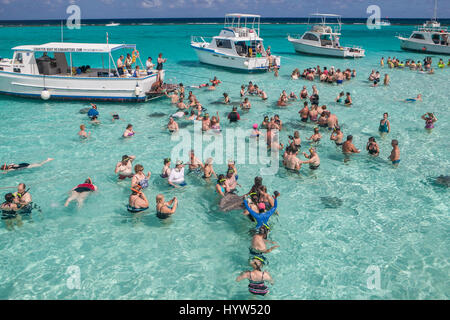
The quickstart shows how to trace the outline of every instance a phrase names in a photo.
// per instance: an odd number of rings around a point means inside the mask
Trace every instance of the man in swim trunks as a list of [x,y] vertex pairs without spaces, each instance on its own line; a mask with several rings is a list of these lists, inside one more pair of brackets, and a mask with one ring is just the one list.
[[339,127],[336,127],[331,134],[330,139],[331,140],[332,140],[335,142],[336,146],[342,146],[343,144],[343,139],[344,135],[342,131],[341,131]]
[[194,151],[195,150],[191,150],[189,153],[190,159],[189,163],[187,163],[189,167],[189,172],[193,172],[200,173],[201,171],[204,167],[203,163],[195,156]]
[[298,112],[300,115],[302,123],[303,122],[307,122],[309,115],[310,110],[309,110],[308,106],[308,102],[305,101],[304,103],[304,107]]
[[331,113],[330,111],[327,111],[327,126],[330,131],[334,129],[339,126],[338,121],[338,119],[336,115]]
[[71,201],[76,200],[78,204],[78,207],[81,207],[84,201],[90,193],[98,190],[98,188],[92,183],[92,179],[88,177],[83,184],[80,184],[76,187],[72,189],[71,194],[64,204],[65,207],[67,207]]
[[172,116],[169,119],[169,121],[167,125],[168,130],[172,133],[178,131],[179,129],[178,125],[174,120]]
[[18,213],[19,209],[16,203],[14,203],[14,195],[11,193],[7,193],[5,196],[5,202],[3,202],[0,206],[1,214],[1,218],[5,223],[7,229],[9,230],[13,230],[14,226],[15,223],[19,227],[23,225],[22,220],[19,214]]
[[394,139],[391,142],[391,144],[393,148],[389,157],[387,158],[391,160],[393,165],[397,166],[400,162],[400,151],[398,145],[398,140]]
[[14,202],[20,210],[19,213],[31,213],[31,207],[32,199],[31,195],[27,189],[26,191],[26,186],[24,183],[20,183],[18,186],[17,192],[14,193]]
[[[258,230],[258,232],[253,236],[251,246],[249,249],[250,259],[257,259],[261,261],[263,265],[268,263],[266,258],[263,254],[269,253],[280,246],[275,242],[267,240],[268,229],[264,226],[261,226]],[[275,244],[271,248],[267,249],[266,243]]]
[[360,150],[359,150],[354,146],[353,141],[353,136],[348,134],[347,139],[342,146],[342,150],[344,154],[347,154],[360,153]]
[[287,148],[286,152],[286,156],[283,162],[285,168],[294,171],[298,172],[300,171],[302,162],[299,160],[297,156],[299,151],[296,147],[291,147],[291,146]]
[[177,90],[176,90],[171,94],[170,95],[166,92],[164,93],[167,97],[171,99],[171,103],[173,104],[177,104],[179,101],[179,97],[177,93]]
[[31,168],[40,167],[46,163],[51,161],[55,159],[52,158],[48,158],[48,159],[40,163],[31,164],[27,163],[14,164],[3,164],[1,168],[1,173],[5,174],[11,171],[19,170],[27,168]]
[[303,153],[304,157],[310,160],[305,161],[301,161],[301,164],[309,164],[309,166],[311,170],[315,170],[319,168],[320,164],[320,159],[317,153],[315,148],[311,148],[309,149],[310,153],[309,155],[304,152]]
[[124,179],[133,177],[132,168],[132,163],[135,159],[135,156],[131,155],[130,156],[126,155],[122,155],[122,160],[117,163],[115,169],[115,174],[118,174],[119,181]]

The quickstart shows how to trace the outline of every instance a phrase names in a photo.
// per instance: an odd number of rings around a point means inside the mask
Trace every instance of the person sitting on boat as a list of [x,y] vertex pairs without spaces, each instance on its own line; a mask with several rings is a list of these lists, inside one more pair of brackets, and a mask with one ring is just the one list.
[[117,62],[117,68],[119,75],[119,76],[123,76],[124,74],[124,65],[123,61],[124,57],[122,54],[118,59]]
[[151,91],[153,93],[162,93],[164,91],[163,82],[161,79],[158,79],[152,84],[150,92]]
[[97,107],[96,105],[91,103],[92,108],[90,110],[89,108],[88,114],[87,112],[88,117],[92,119],[93,116],[98,116],[99,114],[98,109],[97,111]]
[[139,78],[140,76],[140,67],[138,66],[136,66],[135,71],[133,73],[133,77]]
[[127,54],[127,56],[125,60],[125,66],[128,71],[128,73],[132,74],[132,62],[133,64],[132,58],[130,54]]

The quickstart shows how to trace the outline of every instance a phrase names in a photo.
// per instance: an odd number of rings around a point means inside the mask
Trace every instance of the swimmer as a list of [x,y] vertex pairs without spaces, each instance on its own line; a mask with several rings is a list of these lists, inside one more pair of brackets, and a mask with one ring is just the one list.
[[[252,238],[251,248],[250,246],[250,255],[251,259],[255,259],[259,260],[265,264],[266,260],[263,254],[269,253],[275,249],[281,247],[275,242],[267,240],[268,231],[267,227],[263,225],[259,228],[257,234],[256,232]],[[267,249],[267,243],[274,244],[271,248]]]
[[300,93],[300,98],[303,99],[307,99],[308,97],[308,92],[306,86],[303,86],[303,88]]
[[295,94],[294,92],[291,92],[289,96],[289,99],[292,100],[297,100],[298,98]]
[[172,133],[178,131],[179,129],[178,125],[175,121],[172,116],[169,119],[169,121],[167,125],[168,130]]
[[228,118],[230,123],[234,122],[238,122],[236,121],[240,120],[240,116],[238,112],[237,113],[237,108],[235,105],[232,109],[232,110],[233,111],[228,114]]
[[184,177],[184,172],[185,170],[183,162],[181,160],[177,160],[176,162],[176,166],[170,172],[168,179],[168,184],[172,186],[173,187],[177,188],[181,186],[185,186],[186,185]]
[[287,94],[286,94],[285,90],[283,90],[281,95],[280,96],[279,100],[277,102],[277,106],[287,106],[288,98]]
[[135,174],[132,178],[131,183],[131,187],[134,188],[137,186],[139,186],[143,189],[147,188],[149,185],[149,180],[151,176],[151,172],[149,170],[146,176],[143,172],[144,168],[142,165],[138,164],[134,166]]
[[160,194],[159,193],[156,197],[156,207],[157,217],[161,219],[165,219],[168,218],[175,213],[178,205],[178,199],[174,196],[170,201],[166,202],[164,200],[164,195]]
[[176,89],[170,96],[167,92],[164,92],[165,96],[166,96],[171,99],[171,103],[173,104],[177,104],[179,101],[179,97],[177,91]]
[[371,156],[375,156],[374,157],[379,155],[379,147],[374,137],[370,137],[366,146],[366,149]]
[[134,133],[132,124],[128,124],[125,131],[124,130],[123,137],[125,138],[129,138],[135,135],[135,131]]
[[260,202],[256,204],[258,209],[256,211],[250,207],[247,199],[244,199],[244,205],[246,209],[257,222],[256,229],[257,230],[264,226],[268,227],[268,221],[271,216],[276,211],[277,207],[277,198],[279,194],[276,190],[274,196],[275,201],[274,202],[274,206],[270,209],[266,211],[266,209],[265,204]]
[[164,164],[161,175],[159,175],[163,178],[168,178],[170,174],[171,170],[170,166],[171,164],[171,159],[169,158],[165,158],[164,160]]
[[398,140],[395,139],[391,141],[391,145],[393,148],[389,157],[387,158],[390,160],[391,160],[393,165],[396,166],[400,163],[400,151],[398,145]]
[[213,80],[210,80],[210,82],[211,82],[213,86],[217,86],[221,83],[223,83],[219,80],[218,80],[216,76],[215,76]]
[[33,168],[40,167],[46,163],[51,162],[49,161],[55,160],[52,158],[48,158],[48,159],[40,163],[28,164],[30,163],[23,163],[15,164],[13,163],[8,165],[6,163],[2,165],[1,169],[3,174],[5,174],[11,171],[21,170],[22,169],[29,168]]
[[383,119],[380,120],[379,131],[380,132],[380,136],[385,136],[386,134],[390,132],[390,123],[388,119],[388,113],[384,113],[383,115]]
[[240,94],[241,98],[242,96],[243,98],[246,93],[245,89],[245,85],[242,85],[241,87]]
[[411,102],[422,101],[422,95],[420,94],[418,94],[416,98],[409,98],[404,100],[404,102],[410,103]]
[[66,207],[68,206],[71,201],[76,200],[79,208],[81,207],[84,201],[88,196],[91,192],[97,191],[98,189],[93,183],[91,178],[87,178],[83,184],[80,184],[72,189],[71,194],[66,201],[64,205]]
[[434,124],[437,120],[437,119],[434,114],[435,113],[427,113],[421,116],[422,119],[425,120],[425,129],[427,129],[427,131],[432,132],[430,131],[434,128]]
[[21,217],[18,213],[19,209],[16,203],[14,203],[14,195],[11,193],[7,193],[5,196],[5,202],[3,202],[0,206],[1,213],[1,218],[5,223],[7,229],[9,230],[13,230],[15,224],[19,227],[23,225]]
[[114,122],[116,120],[121,120],[118,114],[119,113],[114,113],[110,114],[112,115],[112,122]]
[[390,81],[390,78],[388,74],[385,74],[384,80],[384,84],[385,86],[389,85]]
[[209,157],[205,162],[204,166],[202,167],[203,173],[202,179],[209,179],[213,174],[216,179],[217,179],[217,176],[214,170],[212,165],[213,163],[213,158]]
[[305,161],[301,161],[302,164],[309,164],[309,168],[312,170],[315,170],[319,168],[320,164],[320,159],[317,153],[315,148],[310,148],[309,150],[310,154],[309,155],[304,152],[303,153],[304,157],[310,160]]
[[311,140],[311,141],[316,143],[320,141],[322,137],[322,136],[319,131],[319,129],[317,126],[315,129],[314,127],[314,132],[312,136],[308,138],[307,139],[307,140]]
[[194,149],[189,152],[190,160],[187,164],[189,168],[189,172],[193,172],[200,173],[203,168],[204,168],[204,164],[201,161],[201,160],[196,157],[194,153]]
[[141,191],[141,187],[138,185],[132,188],[131,189],[132,193],[129,197],[129,202],[127,208],[128,212],[134,212],[134,213],[143,211],[149,208],[149,202],[146,197],[144,193]]
[[223,93],[224,100],[223,101],[224,104],[229,104],[231,102],[230,99],[229,95],[227,93]]
[[344,154],[347,154],[360,153],[360,150],[355,147],[353,143],[353,136],[348,134],[347,139],[342,146],[342,150]]
[[98,109],[97,111],[97,107],[96,105],[91,103],[92,108],[90,110],[89,108],[88,114],[87,112],[88,117],[92,119],[93,116],[98,116],[99,114]]
[[261,124],[261,128],[266,129],[268,128],[269,124],[270,123],[269,118],[268,116],[264,116],[263,121]]
[[278,114],[275,114],[273,118],[273,124],[271,125],[272,129],[282,130],[282,121],[280,119]]
[[342,146],[343,144],[343,139],[344,135],[340,128],[338,127],[336,128],[335,128],[331,134],[330,139],[331,140],[332,140],[335,142],[336,146]]
[[97,116],[93,116],[91,119],[90,123],[94,125],[99,125],[100,123],[100,122],[97,118]]
[[268,98],[267,94],[264,90],[260,90],[259,95],[260,96],[262,100],[267,100]]
[[273,286],[274,282],[269,272],[261,271],[263,263],[257,259],[253,259],[250,263],[253,269],[254,270],[245,271],[240,274],[236,279],[237,283],[245,279],[249,280],[248,288],[249,292],[255,295],[261,295],[263,296],[269,293],[269,288],[265,285],[265,281],[270,282]]
[[117,163],[115,169],[115,174],[118,174],[119,181],[127,178],[132,178],[133,175],[132,170],[132,163],[135,159],[135,156],[131,155],[130,156],[126,155],[122,155],[122,160]]
[[297,154],[298,156],[299,149],[294,146],[290,146],[286,149],[285,156],[283,162],[284,167],[287,169],[298,172],[300,171],[302,162],[298,159]]
[[90,137],[91,133],[90,131],[88,132],[85,131],[85,125],[83,124],[81,125],[80,126],[80,132],[79,130],[78,134],[81,139],[86,139]]

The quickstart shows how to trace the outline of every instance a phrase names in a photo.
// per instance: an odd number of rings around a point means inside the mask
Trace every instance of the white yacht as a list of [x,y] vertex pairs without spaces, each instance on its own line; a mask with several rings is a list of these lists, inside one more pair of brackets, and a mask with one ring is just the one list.
[[265,71],[272,67],[280,67],[280,57],[272,55],[264,48],[263,39],[259,37],[260,33],[260,16],[248,14],[227,14],[225,17],[225,24],[219,35],[212,38],[206,38],[198,36],[192,36],[191,41],[191,47],[195,50],[200,62],[212,65],[249,71]]
[[[357,58],[365,56],[365,50],[359,47],[344,47],[340,45],[341,27],[341,18],[339,15],[331,14],[321,14],[318,13],[310,15],[320,19],[320,23],[311,24],[311,28],[302,35],[296,35],[294,36],[288,35],[288,39],[293,45],[296,52],[304,53],[308,54],[329,56],[345,58]],[[330,23],[336,25],[335,27],[330,26],[326,21],[327,18],[336,19],[336,23]]]
[[119,26],[120,24],[121,23],[117,23],[111,22],[111,23],[104,25],[110,27],[116,26]]
[[[136,44],[80,43],[54,42],[40,45],[23,45],[12,48],[14,54],[12,59],[0,59],[0,93],[10,95],[25,97],[49,99],[92,100],[117,101],[128,101],[132,102],[148,100],[148,94],[158,77],[157,71],[148,71],[141,65],[141,71],[138,77],[133,77],[116,66],[112,53],[121,49],[136,50]],[[98,68],[76,65],[75,59],[82,54],[94,54],[101,57],[102,67]],[[163,69],[160,74],[161,80],[165,79]],[[136,64],[141,60],[137,57]]]
[[450,54],[450,35],[448,29],[445,27],[441,27],[440,23],[437,20],[437,2],[435,2],[434,15],[433,19],[425,22],[423,25],[418,27],[409,37],[397,36],[400,41],[400,47],[404,50],[416,51],[426,53]]

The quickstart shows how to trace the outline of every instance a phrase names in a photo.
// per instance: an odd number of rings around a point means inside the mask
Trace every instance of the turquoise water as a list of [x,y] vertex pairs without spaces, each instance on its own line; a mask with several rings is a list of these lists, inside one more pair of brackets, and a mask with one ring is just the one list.
[[[379,69],[380,56],[420,59],[422,55],[400,51],[396,33],[409,34],[413,26],[397,26],[371,31],[360,25],[345,25],[341,43],[360,45],[366,49],[366,57],[359,60],[343,60],[295,54],[285,34],[303,33],[305,25],[262,25],[262,36],[273,52],[282,56],[282,68],[278,79],[271,74],[242,74],[199,64],[189,45],[190,35],[217,35],[221,25],[155,25],[114,27],[85,26],[78,30],[65,30],[64,40],[74,42],[104,42],[106,30],[111,43],[136,43],[142,55],[156,57],[160,51],[168,58],[166,81],[195,85],[216,76],[224,82],[215,92],[195,91],[196,95],[212,115],[218,110],[223,119],[230,108],[210,103],[220,99],[222,92],[229,92],[233,101],[239,101],[239,85],[253,81],[266,90],[270,99],[266,102],[251,98],[252,108],[240,123],[241,128],[249,128],[254,121],[260,123],[264,114],[278,113],[287,126],[279,135],[284,143],[294,130],[299,130],[305,147],[313,125],[300,126],[298,115],[299,102],[281,110],[274,103],[283,89],[298,93],[304,84],[310,90],[312,83],[303,80],[293,81],[288,77],[293,69],[319,65],[356,69],[358,77],[340,87],[317,83],[321,101],[338,116],[345,135],[353,134],[355,146],[363,150],[369,136],[375,136],[381,148],[380,158],[370,158],[364,150],[347,163],[323,130],[324,139],[318,147],[322,167],[313,173],[305,166],[299,177],[280,169],[276,175],[263,177],[269,191],[278,190],[282,195],[279,202],[280,217],[272,217],[273,231],[269,237],[281,246],[268,255],[270,263],[267,269],[276,281],[266,299],[432,299],[449,297],[449,230],[448,189],[434,185],[432,177],[449,174],[449,68],[439,70],[432,76],[405,70]],[[98,104],[103,123],[98,127],[87,126],[92,133],[91,140],[81,143],[77,137],[78,126],[88,121],[78,111],[88,105],[81,102],[48,102],[10,98],[0,96],[2,120],[0,162],[37,162],[53,156],[56,160],[40,168],[1,175],[0,188],[26,182],[34,200],[42,209],[42,214],[34,213],[33,220],[12,231],[0,228],[0,299],[252,299],[244,282],[236,283],[233,279],[247,268],[250,223],[238,212],[222,213],[217,210],[218,199],[211,185],[192,175],[187,178],[189,186],[182,190],[171,190],[159,176],[163,160],[177,144],[163,128],[168,118],[148,117],[153,112],[172,113],[174,108],[167,99],[141,104]],[[117,183],[113,171],[122,154],[137,155],[136,161],[153,173],[147,195],[152,205],[147,215],[132,217],[125,209],[129,194],[128,183]],[[0,28],[0,57],[11,57],[10,47],[23,44],[37,44],[60,40],[60,27]],[[81,209],[63,207],[67,192],[90,175],[99,189],[98,193],[87,200]],[[180,207],[172,218],[162,222],[154,215],[154,198],[158,193],[179,198]],[[238,165],[241,194],[249,190],[260,165]],[[366,79],[372,68],[391,75],[391,86],[371,88]],[[395,170],[386,159],[391,151],[390,139],[399,139],[402,162]],[[367,286],[368,266],[379,267],[382,288],[370,290]],[[392,131],[384,140],[378,136],[378,124],[384,112],[389,112]],[[354,104],[351,108],[335,105],[334,98],[341,89],[352,93]],[[434,112],[439,120],[431,134],[426,133],[420,116],[426,112]],[[81,288],[77,290],[67,285],[71,265],[80,269]],[[138,134],[126,142],[119,138],[128,122],[132,123]],[[337,197],[343,201],[339,208],[327,208],[320,197]],[[406,104],[398,100],[415,96],[423,93],[424,103]],[[76,56],[76,63],[95,65],[97,57]],[[108,114],[117,111],[126,121],[111,123]],[[223,172],[226,165],[215,165],[216,172]]]

